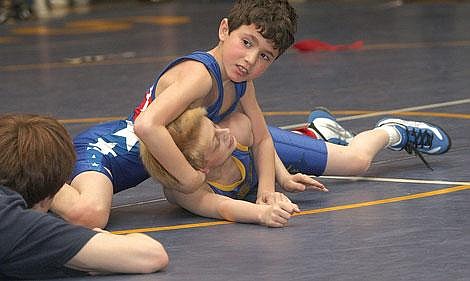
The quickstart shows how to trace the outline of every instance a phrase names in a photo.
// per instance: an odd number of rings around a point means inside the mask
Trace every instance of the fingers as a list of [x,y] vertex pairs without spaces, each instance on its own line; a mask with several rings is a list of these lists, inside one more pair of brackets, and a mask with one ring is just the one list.
[[287,211],[283,210],[280,208],[276,208],[274,207],[272,211],[271,218],[271,223],[267,226],[276,227],[283,227],[287,226],[289,220],[291,216]]
[[315,180],[311,177],[307,175],[299,173],[293,175],[293,179],[296,183],[303,184],[304,186],[304,190],[311,190],[313,189],[325,192],[329,191],[323,184]]
[[281,202],[280,201],[279,206],[281,209],[289,214],[289,217],[287,218],[290,218],[290,215],[296,212],[300,212],[298,205],[293,203],[289,200],[288,202]]
[[300,210],[298,206],[297,205],[290,202],[284,201],[285,202],[280,202],[274,206],[271,207],[271,218],[269,221],[268,226],[273,227],[284,227],[288,225],[288,222],[294,212],[300,212]]

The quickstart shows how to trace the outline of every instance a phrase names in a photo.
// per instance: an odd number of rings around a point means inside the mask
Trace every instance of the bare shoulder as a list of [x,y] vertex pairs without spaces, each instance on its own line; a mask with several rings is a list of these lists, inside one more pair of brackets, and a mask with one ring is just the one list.
[[184,82],[194,82],[203,83],[211,85],[212,79],[210,74],[205,65],[197,61],[191,60],[186,60],[176,65],[171,69],[168,72],[169,75],[174,75],[179,81]]
[[157,87],[157,95],[166,92],[168,88],[171,88],[171,96],[175,97],[181,94],[181,98],[188,97],[192,97],[198,99],[204,98],[210,94],[213,86],[212,77],[204,65],[198,61],[188,60],[180,63],[174,66],[164,73],[159,80]]

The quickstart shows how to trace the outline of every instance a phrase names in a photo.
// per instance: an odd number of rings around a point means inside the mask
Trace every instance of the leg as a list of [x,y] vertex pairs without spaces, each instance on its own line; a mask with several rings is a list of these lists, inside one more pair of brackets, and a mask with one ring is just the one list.
[[52,210],[71,222],[92,228],[97,227],[103,228],[108,221],[113,193],[135,186],[149,177],[139,159],[139,151],[137,143],[128,150],[128,138],[133,139],[132,124],[124,119],[93,126],[75,137],[74,142],[77,158],[72,176],[71,185],[65,185],[54,198]]
[[71,185],[64,185],[56,195],[53,201],[51,210],[59,215],[69,222],[85,226],[91,228],[105,228],[109,217],[111,206],[113,191],[113,187],[111,182],[108,177],[101,173],[93,171],[89,171],[80,174],[72,181]]
[[297,134],[288,131],[273,127],[269,127],[275,146],[276,151],[284,164],[290,172],[299,172],[310,175],[336,174],[337,175],[357,175],[365,172],[369,167],[372,160],[380,150],[387,146],[389,140],[389,136],[386,130],[382,128],[377,128],[373,130],[363,132],[354,137],[348,146],[339,145]]
[[312,175],[332,174],[339,175],[357,175],[366,172],[377,153],[384,148],[388,147],[393,150],[405,150],[410,153],[414,151],[423,161],[429,167],[420,153],[435,155],[447,152],[451,146],[451,139],[444,130],[438,126],[423,122],[408,121],[400,119],[387,118],[380,121],[375,129],[363,132],[353,138],[349,138],[349,133],[340,126],[332,116],[320,111],[321,114],[313,114],[316,118],[308,119],[314,125],[315,132],[326,132],[329,136],[326,140],[345,140],[337,143],[348,146],[339,146],[327,141],[325,150],[318,140],[299,135],[297,137],[291,136],[292,133],[275,128],[270,128],[277,152],[283,163],[292,171],[297,171]]
[[308,136],[302,135],[285,130],[280,129],[276,127],[269,126],[268,128],[272,136],[275,148],[278,155],[282,162],[290,173],[295,173],[300,172],[309,175],[322,175],[326,167],[327,159],[327,153],[326,142],[322,140],[314,139]]
[[327,143],[328,158],[326,168],[324,174],[327,175],[357,175],[365,173],[369,168],[373,159],[379,151],[385,148],[389,141],[389,136],[386,130],[381,128],[376,128],[376,129],[365,131],[359,134],[352,139],[348,146],[337,145],[331,143]]

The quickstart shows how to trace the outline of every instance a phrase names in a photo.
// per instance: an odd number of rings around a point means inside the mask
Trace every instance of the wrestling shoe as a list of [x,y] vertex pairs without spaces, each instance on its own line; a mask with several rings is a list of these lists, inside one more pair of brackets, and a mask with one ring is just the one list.
[[318,139],[322,139],[328,142],[346,146],[349,144],[354,136],[355,135],[345,129],[337,122],[335,117],[325,108],[319,107],[313,110],[309,116],[308,120],[308,124],[307,129],[313,130]]
[[442,154],[448,151],[451,146],[451,140],[447,133],[440,127],[429,123],[423,122],[408,121],[396,118],[384,118],[377,123],[376,127],[388,125],[392,126],[400,133],[400,141],[388,147],[392,150],[399,151],[403,149],[410,154],[414,152],[424,163],[428,168],[432,169],[420,153],[434,155]]

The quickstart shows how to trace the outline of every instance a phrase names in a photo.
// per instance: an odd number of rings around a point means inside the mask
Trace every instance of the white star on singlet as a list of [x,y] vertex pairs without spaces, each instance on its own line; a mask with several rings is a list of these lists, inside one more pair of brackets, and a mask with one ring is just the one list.
[[[105,141],[101,138],[98,138],[96,143],[89,143],[92,149],[100,151],[103,155],[112,154],[113,156],[117,156],[116,152],[114,152],[113,148],[118,144],[116,143],[109,143]],[[89,149],[91,148],[89,147],[88,147]]]
[[127,125],[126,128],[120,130],[113,134],[114,135],[124,137],[126,140],[126,146],[128,151],[130,151],[135,144],[139,141],[138,137],[135,135],[133,127],[133,123],[127,120],[126,121]]

